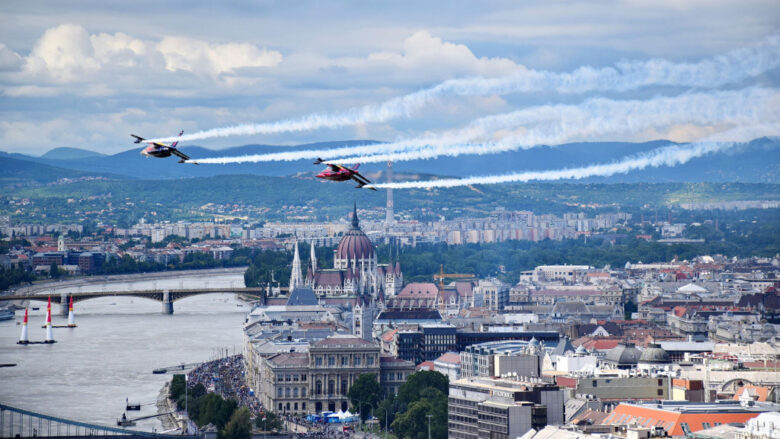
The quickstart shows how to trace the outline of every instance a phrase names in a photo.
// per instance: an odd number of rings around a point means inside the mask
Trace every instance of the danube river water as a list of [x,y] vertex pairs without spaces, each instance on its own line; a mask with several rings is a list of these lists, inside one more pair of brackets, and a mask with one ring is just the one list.
[[[57,343],[24,346],[15,344],[19,338],[24,311],[17,311],[15,320],[0,321],[0,363],[17,363],[15,367],[0,367],[0,401],[6,404],[47,414],[88,422],[115,426],[125,409],[125,399],[144,404],[140,411],[126,412],[129,419],[156,413],[155,402],[162,386],[171,379],[171,375],[152,375],[152,369],[180,364],[207,361],[220,355],[240,353],[242,348],[242,325],[250,307],[231,294],[210,294],[182,299],[174,302],[174,315],[162,315],[160,302],[142,298],[108,297],[77,302],[75,306],[76,328],[54,328],[53,335]],[[210,288],[244,286],[241,272],[221,273],[186,274],[181,277],[151,280],[132,280],[132,289],[156,288],[203,287],[207,281]],[[29,306],[41,308],[36,311],[30,310],[29,337],[31,341],[44,339],[45,302],[33,302]],[[161,431],[163,427],[157,418],[137,422],[136,430]],[[68,319],[59,314],[59,305],[52,304],[53,325],[66,324]],[[127,281],[116,283],[109,281],[103,284],[107,291],[131,287]],[[53,295],[61,291],[53,287]]]

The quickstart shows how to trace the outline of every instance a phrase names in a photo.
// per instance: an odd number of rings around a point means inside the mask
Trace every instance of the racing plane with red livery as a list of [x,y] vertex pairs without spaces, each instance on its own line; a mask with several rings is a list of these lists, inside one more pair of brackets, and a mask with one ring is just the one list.
[[[355,180],[357,184],[356,188],[361,188],[371,183],[368,179],[361,175],[358,171],[359,164],[355,164],[353,168],[346,167],[339,164],[326,162],[319,158],[313,164],[325,164],[329,167],[327,168],[315,176],[318,178],[326,180],[342,182],[342,181]],[[368,185],[367,188],[376,191],[377,189]]]
[[[183,163],[191,158],[177,149],[178,140],[169,145],[163,143],[147,141],[147,140],[137,135],[131,134],[132,137],[137,139],[133,142],[137,144],[143,142],[144,142],[150,145],[141,150],[141,154],[148,157],[165,158],[174,155],[178,156],[180,158],[179,163]],[[183,134],[183,130],[178,135],[180,136]],[[196,164],[198,163],[192,162],[192,163]]]

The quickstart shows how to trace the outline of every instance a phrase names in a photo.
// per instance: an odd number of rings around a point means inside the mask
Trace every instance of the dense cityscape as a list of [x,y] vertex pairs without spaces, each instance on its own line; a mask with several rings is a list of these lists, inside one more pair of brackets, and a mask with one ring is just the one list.
[[780,9],[775,1],[530,0],[357,2],[346,0],[283,2],[271,0],[206,2],[6,0],[0,2],[0,388],[0,439],[655,439],[780,439]]
[[[628,238],[678,248],[706,242],[689,231],[705,226],[729,228],[712,220],[687,223],[637,219],[628,213],[536,215],[532,212],[499,209],[484,217],[421,222],[397,220],[389,202],[383,220],[361,221],[362,212],[378,217],[378,212],[355,208],[340,220],[326,223],[267,222],[256,228],[241,222],[141,222],[128,228],[99,223],[91,233],[78,224],[21,224],[4,217],[0,231],[7,239],[7,250],[0,257],[5,273],[24,272],[38,279],[79,277],[125,271],[250,266],[243,278],[247,286],[260,287],[243,327],[243,353],[200,366],[223,372],[188,372],[192,395],[171,391],[172,406],[187,399],[191,424],[183,414],[169,420],[186,432],[199,426],[207,403],[197,401],[212,392],[249,410],[249,419],[273,419],[274,430],[327,434],[325,421],[364,421],[363,430],[381,432],[385,425],[396,437],[410,437],[430,420],[433,437],[586,437],[599,434],[683,436],[712,429],[762,432],[778,410],[780,347],[776,344],[780,309],[780,255],[741,257],[706,253],[684,260],[628,260],[619,266],[580,264],[533,265],[507,277],[508,259],[490,275],[451,273],[445,255],[429,262],[441,268],[420,277],[408,261],[420,250],[441,244],[450,250],[474,244],[485,251],[503,242],[579,241],[616,244]],[[724,206],[740,217],[776,207],[773,203],[745,204],[754,210],[742,215],[734,203]],[[699,216],[725,217],[699,208]],[[415,377],[415,389],[408,388],[410,377]]]

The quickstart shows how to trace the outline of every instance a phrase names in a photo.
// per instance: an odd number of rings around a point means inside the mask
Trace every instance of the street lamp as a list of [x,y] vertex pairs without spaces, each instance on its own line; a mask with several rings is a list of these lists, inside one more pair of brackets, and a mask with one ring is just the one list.
[[428,439],[431,439],[431,419],[432,415],[429,414],[425,416],[428,418]]
[[385,439],[387,439],[388,433],[388,428],[387,423],[388,425],[388,420],[389,414],[387,408],[382,409],[385,411]]
[[185,434],[189,433],[188,432],[189,423],[188,404],[188,376],[185,372],[184,377],[185,375],[185,429]]

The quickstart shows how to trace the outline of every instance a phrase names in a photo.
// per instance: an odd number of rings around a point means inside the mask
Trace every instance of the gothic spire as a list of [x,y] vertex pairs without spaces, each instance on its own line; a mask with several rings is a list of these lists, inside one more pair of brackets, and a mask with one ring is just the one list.
[[353,210],[352,223],[352,227],[353,229],[357,229],[359,228],[359,224],[356,207],[356,201],[354,204]]
[[292,269],[289,287],[289,291],[292,292],[296,288],[303,286],[303,281],[302,277],[301,264],[297,239],[294,245],[294,257],[292,265]]

